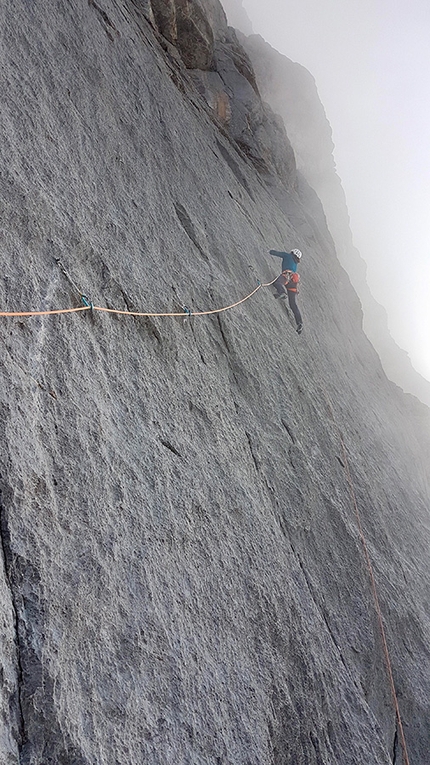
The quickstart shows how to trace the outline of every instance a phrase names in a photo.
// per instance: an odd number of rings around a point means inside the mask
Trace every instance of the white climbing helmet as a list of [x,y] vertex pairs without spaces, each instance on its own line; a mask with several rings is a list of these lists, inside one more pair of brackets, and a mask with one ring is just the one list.
[[299,260],[302,258],[302,252],[298,249],[294,249],[293,248],[292,253],[298,261]]

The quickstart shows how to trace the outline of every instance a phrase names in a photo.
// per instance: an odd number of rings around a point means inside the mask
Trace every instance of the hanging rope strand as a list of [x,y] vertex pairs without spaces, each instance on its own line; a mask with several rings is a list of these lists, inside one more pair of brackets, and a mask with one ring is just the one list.
[[380,631],[384,656],[397,723],[400,735],[400,740],[403,752],[404,765],[410,765],[403,725],[395,685],[387,639],[382,614],[373,568],[362,524],[361,516],[355,491],[350,468],[350,464],[344,439],[339,426],[336,420],[333,407],[328,393],[324,391],[325,396],[330,412],[333,421],[337,431],[341,445],[350,496],[355,512],[358,529],[370,580],[372,593]]

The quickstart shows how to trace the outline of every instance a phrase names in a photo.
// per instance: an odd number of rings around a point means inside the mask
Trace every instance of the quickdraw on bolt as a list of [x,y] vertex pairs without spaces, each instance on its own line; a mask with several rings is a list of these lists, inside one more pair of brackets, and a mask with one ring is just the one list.
[[84,306],[89,307],[92,313],[93,310],[93,306],[94,308],[92,301],[90,301],[86,295],[82,294],[81,295],[81,300]]

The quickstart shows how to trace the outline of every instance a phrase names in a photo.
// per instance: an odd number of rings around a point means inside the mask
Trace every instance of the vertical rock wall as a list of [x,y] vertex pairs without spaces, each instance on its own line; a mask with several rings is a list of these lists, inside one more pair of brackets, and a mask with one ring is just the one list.
[[[428,488],[429,412],[390,384],[361,328],[361,306],[338,262],[318,199],[296,174],[285,135],[257,100],[250,102],[250,115],[265,121],[272,148],[263,164],[259,131],[248,133],[253,151],[246,152],[201,93],[202,73],[188,70],[175,49],[136,2],[4,2],[0,8],[2,269],[0,303],[4,311],[79,306],[81,290],[97,305],[130,311],[179,312],[184,303],[195,311],[216,309],[235,302],[279,271],[267,249],[298,246],[304,251],[300,300],[306,326],[302,337],[296,335],[286,308],[264,288],[235,310],[201,318],[162,318],[82,313],[38,318],[1,318],[0,512],[3,567],[0,581],[3,619],[0,759],[9,765],[252,764],[329,763],[385,765],[401,757],[369,582],[350,496],[343,455],[328,398],[343,434],[378,585],[412,762],[424,765],[429,748]],[[240,89],[257,99],[248,65],[226,91],[233,111]],[[214,61],[231,43],[210,24],[214,35]]]

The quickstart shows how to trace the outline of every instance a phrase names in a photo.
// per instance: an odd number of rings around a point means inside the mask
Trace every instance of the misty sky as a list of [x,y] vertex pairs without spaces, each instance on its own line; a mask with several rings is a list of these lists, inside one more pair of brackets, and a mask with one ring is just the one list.
[[316,80],[319,93],[332,127],[337,168],[346,193],[354,241],[368,267],[368,282],[374,296],[387,309],[390,330],[397,343],[408,352],[416,369],[430,380],[430,41],[430,0],[264,0],[242,0],[255,32],[260,34],[277,50],[308,68]]

